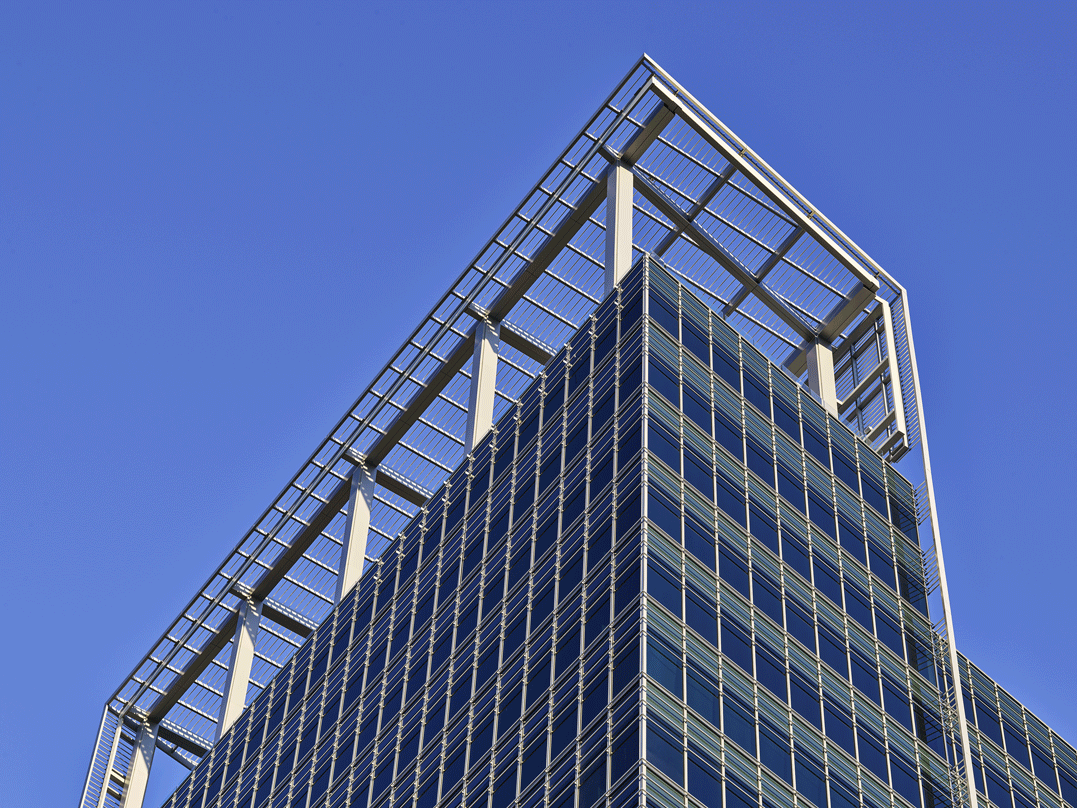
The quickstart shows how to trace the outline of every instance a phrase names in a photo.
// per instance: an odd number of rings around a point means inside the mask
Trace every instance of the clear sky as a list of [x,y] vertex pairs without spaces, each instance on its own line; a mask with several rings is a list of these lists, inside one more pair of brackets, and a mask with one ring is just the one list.
[[1074,602],[1075,398],[1074,133],[1077,128],[1077,6],[1066,4],[613,4],[64,4],[0,3],[0,508],[0,604],[7,615],[0,679],[0,774],[6,806],[72,805],[80,791],[103,702],[641,53],[648,52],[909,289],[959,648],[1071,742],[1077,742],[1077,609]]

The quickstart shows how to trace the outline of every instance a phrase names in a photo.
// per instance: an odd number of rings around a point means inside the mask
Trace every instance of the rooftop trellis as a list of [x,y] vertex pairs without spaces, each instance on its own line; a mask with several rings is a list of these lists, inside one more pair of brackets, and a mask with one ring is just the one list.
[[[819,338],[833,345],[839,394],[862,393],[843,402],[846,422],[897,458],[920,438],[904,289],[646,55],[635,66],[414,331],[107,702],[81,805],[118,805],[137,727],[144,721],[160,722],[158,747],[190,766],[213,745],[238,612],[246,597],[262,599],[265,630],[259,633],[249,690],[252,695],[265,686],[333,607],[350,476],[357,460],[379,468],[366,555],[375,559],[463,458],[476,322],[500,321],[502,346],[494,407],[495,423],[603,298],[606,178],[611,163],[628,164],[634,180],[633,250],[655,254],[762,351],[797,374],[804,374],[804,348]],[[895,379],[904,396],[908,435],[897,432]],[[887,333],[879,300],[888,305],[894,322]]]

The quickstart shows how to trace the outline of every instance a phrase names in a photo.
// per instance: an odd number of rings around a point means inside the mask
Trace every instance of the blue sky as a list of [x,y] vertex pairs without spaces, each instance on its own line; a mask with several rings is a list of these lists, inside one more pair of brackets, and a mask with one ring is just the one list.
[[1077,637],[1073,617],[1075,458],[1074,214],[1077,11],[1073,5],[725,4],[184,4],[34,4],[0,6],[0,318],[4,347],[0,396],[1,605],[9,616],[0,679],[0,775],[8,806],[71,805],[80,790],[102,703],[641,53],[649,53],[909,289],[959,647],[1070,742],[1077,742]]

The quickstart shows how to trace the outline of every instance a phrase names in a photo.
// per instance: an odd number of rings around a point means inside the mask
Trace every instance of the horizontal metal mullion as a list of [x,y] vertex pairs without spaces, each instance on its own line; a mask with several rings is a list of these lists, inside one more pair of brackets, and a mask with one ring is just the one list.
[[[334,574],[338,574],[339,570],[332,567],[308,554],[305,554],[300,558],[326,571]],[[316,590],[311,589],[309,585],[302,586],[304,590],[316,595],[321,596]],[[339,540],[333,543],[340,544]]]
[[[464,446],[464,441],[454,434],[447,431],[443,428],[436,425],[425,418],[421,418],[417,422],[436,432],[444,437],[461,446]],[[455,404],[450,398],[445,400]],[[461,408],[466,414],[467,408]]]
[[[332,597],[323,594],[311,589],[306,585],[289,575],[284,575],[282,580],[287,582],[320,600],[332,605],[334,601]],[[335,574],[339,574],[338,570],[330,570]]]
[[[717,169],[703,162],[671,141],[666,136],[659,136],[656,140],[664,145],[672,151],[678,156],[694,164],[717,179],[721,172]],[[720,159],[725,160],[715,149],[714,152]]]
[[[848,409],[856,404],[858,399],[865,394],[869,387],[885,375],[889,368],[889,361],[884,359],[882,362],[865,376],[850,392],[844,400],[838,403],[838,414],[843,415]],[[857,406],[858,411],[864,408]]]
[[213,724],[217,723],[219,719],[218,717],[210,714],[201,709],[197,708],[182,700],[177,703],[188,711],[205,719]]
[[[527,378],[531,379],[532,381],[537,378],[537,374],[533,374],[518,364],[507,358],[499,355],[498,358],[499,363],[503,363]],[[495,390],[496,393],[508,399],[509,397],[500,391]]]
[[[766,199],[761,199],[749,190],[742,187],[736,182],[729,182],[730,187],[757,205],[763,208],[791,226],[796,227],[797,223],[785,213],[771,203]],[[742,171],[741,176],[755,187],[755,185]]]
[[429,456],[420,450],[405,441],[401,440],[396,444],[402,447],[448,474],[452,473],[453,469],[437,460]]
[[[271,625],[263,623],[260,628],[260,631],[265,631],[273,637],[292,646],[297,649],[304,643],[305,637],[301,640],[297,641],[289,637],[282,634]],[[277,668],[278,672],[284,668],[287,664],[287,660],[280,662],[265,656],[265,660]],[[275,623],[275,621],[270,620],[270,622]]]
[[[415,514],[407,511],[400,506],[390,501],[379,495],[375,494],[375,500],[390,509],[398,513],[402,516],[409,519],[414,518]],[[417,508],[422,507],[419,505],[414,506]],[[341,544],[343,543],[338,541],[337,544]]]
[[[682,198],[687,200],[694,207],[697,201],[686,194],[682,189],[678,188],[650,171],[645,167],[637,165],[632,171],[645,175],[650,181],[666,187],[673,193]],[[682,215],[694,222],[695,218],[689,212],[682,209],[675,199],[670,199],[670,202],[677,206],[681,211]]]
[[562,315],[544,307],[528,295],[524,295],[522,299],[542,311],[547,315],[561,322],[574,330],[580,326],[572,322]]
[[[547,268],[545,275],[560,283],[596,306],[600,305],[602,301],[552,271]],[[596,267],[603,268],[603,264],[582,250],[569,243],[566,248],[584,259],[589,263]]]
[[765,323],[752,314],[737,309],[734,313],[753,323],[755,325],[791,347],[799,347],[799,343],[778,332],[771,326]]

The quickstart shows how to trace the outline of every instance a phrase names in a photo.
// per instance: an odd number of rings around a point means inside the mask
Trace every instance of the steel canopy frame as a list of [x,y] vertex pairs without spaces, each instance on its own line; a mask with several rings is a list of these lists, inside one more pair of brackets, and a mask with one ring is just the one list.
[[[438,302],[106,703],[82,797],[82,808],[119,804],[139,725],[152,725],[158,748],[191,766],[214,745],[238,611],[245,600],[261,601],[265,629],[258,634],[249,688],[255,693],[264,687],[332,608],[353,468],[359,463],[377,472],[366,558],[377,558],[463,459],[476,323],[485,321],[502,325],[493,417],[495,424],[603,298],[606,178],[610,165],[625,165],[634,179],[633,252],[655,254],[770,358],[802,376],[805,350],[821,340],[847,359],[842,418],[896,459],[920,442],[927,504],[939,570],[950,665],[958,669],[905,290],[657,64],[644,54]],[[876,332],[881,309],[887,311],[885,334],[867,368],[858,368],[865,333]],[[956,725],[971,772],[963,704],[955,698]],[[970,783],[967,795],[975,808],[975,787]],[[907,418],[909,435],[896,427]]]

